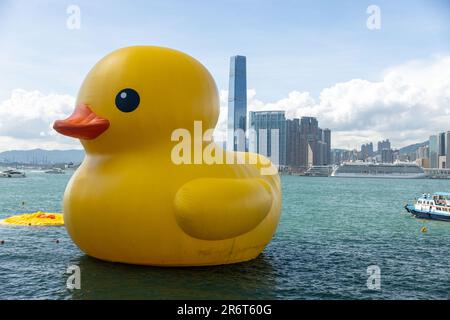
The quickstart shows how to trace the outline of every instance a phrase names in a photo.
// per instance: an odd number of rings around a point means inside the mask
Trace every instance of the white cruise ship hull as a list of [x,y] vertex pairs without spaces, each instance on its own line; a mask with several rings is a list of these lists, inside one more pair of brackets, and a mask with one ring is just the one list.
[[382,178],[403,179],[418,179],[425,178],[426,174],[424,173],[412,174],[368,174],[348,173],[332,173],[331,175],[332,177],[353,178]]

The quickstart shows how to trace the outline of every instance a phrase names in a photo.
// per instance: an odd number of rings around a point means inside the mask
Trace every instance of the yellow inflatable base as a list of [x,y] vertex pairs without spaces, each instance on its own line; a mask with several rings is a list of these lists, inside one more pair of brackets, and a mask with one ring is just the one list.
[[48,213],[39,211],[37,212],[31,213],[12,216],[6,219],[0,221],[0,224],[7,225],[34,226],[63,226],[64,224],[63,215],[59,213]]

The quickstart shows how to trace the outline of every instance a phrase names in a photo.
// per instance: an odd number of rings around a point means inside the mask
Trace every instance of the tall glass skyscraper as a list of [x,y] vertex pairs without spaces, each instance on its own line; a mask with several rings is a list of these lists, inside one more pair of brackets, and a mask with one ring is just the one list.
[[249,123],[251,130],[249,140],[249,150],[256,153],[269,157],[275,165],[286,165],[286,120],[284,111],[261,111],[257,112],[249,112]]
[[445,137],[446,143],[446,168],[450,168],[450,131],[447,131],[446,134],[446,139]]
[[246,131],[247,111],[247,96],[246,73],[246,56],[231,56],[230,63],[229,89],[228,104],[227,141],[227,149],[237,151],[245,151],[245,136],[241,133]]
[[445,156],[447,152],[446,147],[446,142],[445,144],[446,137],[445,132],[443,132],[438,134],[439,152],[439,156]]
[[323,139],[326,144],[326,154],[324,164],[326,165],[330,165],[331,163],[331,130],[327,128],[323,130]]
[[301,150],[300,147],[300,123],[299,119],[291,119],[293,120],[288,119],[286,122],[286,165],[293,167],[300,167]]
[[319,136],[319,131],[318,122],[315,117],[301,117],[300,122],[301,139],[300,140],[300,147],[302,151],[301,154],[300,165],[306,167],[314,165],[320,165],[319,149],[319,145],[318,141],[322,140],[322,136]]
[[429,139],[429,154],[430,168],[438,168],[439,149],[438,136],[436,135],[431,135]]

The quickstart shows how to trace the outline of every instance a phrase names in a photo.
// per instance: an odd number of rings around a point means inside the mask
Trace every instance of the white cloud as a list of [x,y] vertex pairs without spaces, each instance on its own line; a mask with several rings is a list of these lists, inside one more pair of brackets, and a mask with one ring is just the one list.
[[65,118],[72,112],[75,101],[73,97],[68,95],[52,94],[45,95],[37,91],[26,91],[21,89],[17,89],[12,91],[10,98],[0,103],[0,151],[16,149],[30,149],[35,148],[58,149],[81,148],[78,140],[66,138],[56,133],[52,128],[54,120]]
[[[430,134],[450,129],[450,56],[422,60],[412,61],[386,70],[377,82],[357,79],[339,83],[322,90],[318,98],[313,98],[309,92],[291,91],[287,97],[274,102],[264,102],[258,99],[255,90],[248,90],[248,107],[249,111],[266,110],[285,110],[288,118],[307,116],[317,116],[320,127],[332,129],[333,147],[356,148],[362,143],[389,138],[395,147],[399,147],[426,140]],[[40,148],[57,149],[80,148],[79,140],[63,137],[52,130],[54,120],[64,118],[70,114],[73,109],[75,98],[69,95],[51,94],[46,95],[36,91],[28,91],[17,89],[12,92],[10,98],[0,103],[0,150]],[[217,140],[224,140],[227,120],[227,90],[220,90],[221,110],[215,136]]]
[[[288,118],[307,116],[314,116],[318,118],[320,126],[331,128],[333,135],[333,147],[350,148],[356,148],[362,143],[372,141],[376,143],[379,139],[389,138],[395,147],[399,147],[417,142],[421,142],[427,139],[429,135],[441,131],[450,130],[450,56],[422,60],[413,61],[386,70],[378,82],[356,79],[336,84],[322,90],[318,99],[314,99],[308,92],[293,91],[285,98],[275,102],[265,103],[257,99],[254,90],[248,90],[248,110],[285,110]],[[224,135],[219,133],[225,131],[226,117],[227,91],[221,91],[221,116],[219,124],[217,138]]]

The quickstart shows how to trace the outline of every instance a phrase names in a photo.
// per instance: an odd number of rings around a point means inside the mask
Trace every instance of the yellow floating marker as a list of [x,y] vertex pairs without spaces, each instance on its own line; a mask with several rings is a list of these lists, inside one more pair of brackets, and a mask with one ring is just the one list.
[[34,226],[63,226],[64,224],[63,215],[59,213],[48,213],[40,211],[36,212],[12,216],[6,219],[0,221],[0,224],[7,225],[11,225]]
[[423,233],[426,233],[428,231],[427,227],[423,226],[421,229],[422,234]]

